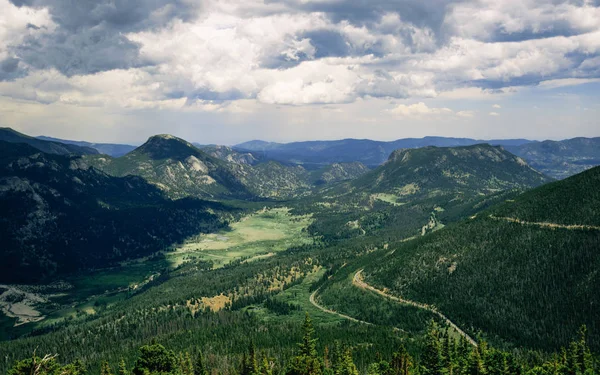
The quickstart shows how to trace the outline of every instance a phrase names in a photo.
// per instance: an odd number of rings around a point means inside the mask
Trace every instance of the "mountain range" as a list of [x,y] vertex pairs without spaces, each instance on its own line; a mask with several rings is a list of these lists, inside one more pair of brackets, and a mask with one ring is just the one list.
[[[553,178],[562,179],[600,164],[600,138],[576,138],[558,141],[535,141],[524,139],[509,139],[481,140],[469,138],[434,137],[400,139],[388,142],[368,140],[348,139],[329,141],[315,141],[280,143],[257,140],[241,143],[234,146],[206,145],[195,143],[191,144],[220,159],[237,163],[254,165],[260,161],[272,160],[287,165],[300,165],[307,170],[314,170],[333,163],[347,163],[360,162],[371,169],[385,162],[394,150],[406,148],[418,148],[430,146],[445,147],[465,146],[483,143],[500,146],[527,161],[532,167]],[[37,144],[48,152],[52,146],[58,152],[66,153],[71,152],[80,154],[99,153],[115,157],[120,157],[134,150],[136,146],[117,144],[108,144],[66,140],[42,136],[36,139],[50,141],[54,144]],[[5,127],[0,134],[0,139],[7,141],[28,137]],[[78,145],[81,149],[71,148]],[[29,143],[34,138],[29,137]]]

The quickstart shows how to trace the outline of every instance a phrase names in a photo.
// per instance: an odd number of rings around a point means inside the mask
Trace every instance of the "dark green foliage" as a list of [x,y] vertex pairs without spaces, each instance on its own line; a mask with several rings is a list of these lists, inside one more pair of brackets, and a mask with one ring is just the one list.
[[[535,189],[515,199],[456,225],[451,225],[426,237],[396,247],[392,255],[367,267],[372,283],[390,289],[395,293],[416,301],[432,304],[460,326],[486,332],[491,340],[510,342],[514,344],[555,350],[567,343],[573,331],[585,323],[592,332],[598,332],[600,327],[595,306],[600,305],[600,296],[597,292],[600,277],[597,271],[600,266],[600,230],[550,228],[492,219],[487,215],[505,216],[528,221],[556,221],[560,224],[597,224],[595,213],[600,211],[600,197],[594,189],[600,170],[596,168],[571,178]],[[597,334],[592,336],[592,348],[600,348]]]
[[159,344],[150,344],[152,345],[147,345],[140,348],[140,355],[138,358],[132,371],[132,375],[163,374],[175,374],[179,368],[175,354],[172,350],[168,350],[163,346]]
[[427,332],[424,344],[423,352],[421,358],[422,373],[426,375],[443,375],[444,371],[444,363],[445,361],[442,352],[442,346],[443,344],[438,326],[432,321]]
[[[571,342],[569,352],[564,350],[560,357],[554,355],[545,360],[538,359],[533,364],[518,360],[513,354],[488,346],[485,341],[481,341],[478,347],[471,347],[463,340],[458,344],[444,331],[432,322],[424,338],[421,359],[417,362],[406,351],[403,346],[389,357],[379,357],[377,361],[370,364],[367,371],[367,375],[384,375],[437,374],[450,375],[454,374],[475,375],[521,375],[525,373],[529,375],[597,375],[598,365],[592,356],[586,340],[586,327],[581,327],[578,340]],[[327,346],[322,357],[317,350],[312,337],[313,328],[310,318],[306,315],[303,327],[303,335],[299,345],[299,351],[293,358],[284,358],[287,365],[285,373],[305,375],[314,374],[341,375],[358,375],[359,371],[353,359],[351,346],[335,342],[329,351]],[[201,362],[193,370],[190,352],[179,352],[179,362],[175,353],[156,343],[141,347],[132,373],[136,375],[147,374],[160,374],[195,375],[208,373]],[[78,360],[63,367],[55,360],[55,356],[45,356],[43,359],[35,356],[31,358],[16,362],[8,372],[9,375],[85,375],[82,362]],[[255,345],[251,343],[244,355],[238,375],[273,375],[274,363],[264,355],[260,366]],[[109,362],[103,361],[100,370],[100,375],[112,375]],[[122,359],[119,366],[119,374],[127,373],[125,364]],[[231,373],[227,367],[224,372]]]
[[199,352],[196,357],[196,361],[194,365],[194,370],[193,374],[196,375],[206,375],[210,374],[205,364],[205,361],[201,352]]
[[317,356],[316,345],[317,340],[313,337],[314,331],[311,318],[306,314],[302,329],[303,333],[302,340],[299,344],[299,353],[290,362],[286,371],[286,375],[318,375],[322,374],[322,366],[321,362]]
[[536,189],[526,192],[515,198],[513,202],[502,205],[491,211],[495,216],[516,218],[520,220],[531,222],[545,222],[570,225],[585,225],[600,226],[600,171],[600,167],[596,167],[561,181],[547,184]]
[[34,354],[31,358],[19,361],[8,371],[8,375],[59,375],[61,372],[61,368],[54,356],[47,355],[42,358],[38,357]]

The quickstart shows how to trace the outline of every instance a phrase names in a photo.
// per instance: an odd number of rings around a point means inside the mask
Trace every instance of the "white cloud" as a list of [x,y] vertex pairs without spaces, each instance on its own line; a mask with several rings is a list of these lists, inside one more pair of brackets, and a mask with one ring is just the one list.
[[502,108],[501,107],[501,105],[497,104],[493,104],[492,107],[498,109]]
[[402,117],[415,117],[420,118],[435,115],[449,115],[453,113],[452,109],[446,108],[432,108],[428,107],[424,102],[420,102],[418,103],[409,105],[399,104],[394,108],[387,111],[390,113]]
[[500,114],[496,112],[490,112],[489,115],[492,116],[499,116]]
[[473,111],[459,111],[455,113],[457,116],[462,117],[471,118],[475,116],[475,112]]

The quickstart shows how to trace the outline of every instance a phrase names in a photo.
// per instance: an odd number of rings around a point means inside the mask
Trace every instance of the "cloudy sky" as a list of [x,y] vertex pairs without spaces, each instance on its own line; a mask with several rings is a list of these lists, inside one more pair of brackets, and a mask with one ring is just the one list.
[[558,139],[579,136],[600,136],[600,0],[270,0],[0,0],[0,126],[9,126],[29,134],[98,141],[138,143],[155,133],[171,133],[195,142],[231,144],[252,139],[283,141],[314,139],[367,138],[384,140],[432,135],[502,138]]

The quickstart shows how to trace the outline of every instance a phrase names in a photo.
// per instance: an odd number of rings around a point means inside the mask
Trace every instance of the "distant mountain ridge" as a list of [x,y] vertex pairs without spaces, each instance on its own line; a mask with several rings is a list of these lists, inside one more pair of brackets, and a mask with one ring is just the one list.
[[234,149],[254,151],[262,153],[264,157],[282,161],[311,164],[359,161],[368,166],[375,166],[384,163],[393,150],[405,148],[417,148],[429,146],[450,147],[467,146],[482,143],[505,146],[517,146],[536,142],[524,139],[492,140],[479,140],[467,138],[428,137],[422,138],[409,138],[392,141],[377,141],[365,139],[348,139],[328,141],[313,141],[282,143],[269,142],[258,140],[251,141],[235,145]]
[[119,177],[130,175],[140,176],[159,187],[173,198],[179,198],[187,196],[207,197],[226,196],[244,197],[248,198],[252,195],[237,177],[229,164],[202,151],[185,140],[170,135],[164,134],[150,137],[147,142],[122,157],[112,158],[100,155],[87,157],[89,163],[111,175]]
[[91,148],[96,150],[100,153],[115,157],[121,156],[126,154],[136,148],[136,146],[125,144],[99,143],[93,143],[84,141],[80,141],[68,140],[44,136],[39,136],[35,138],[42,140],[74,145],[82,147]]
[[580,137],[571,139],[559,141],[546,141],[520,145],[521,146],[506,146],[507,150],[527,160],[532,166],[548,175],[558,179],[562,179],[581,172],[592,167],[600,165],[600,137],[594,138],[587,138]]
[[22,143],[27,144],[37,149],[46,153],[62,155],[73,154],[83,155],[88,154],[96,154],[99,152],[93,148],[77,145],[67,144],[60,142],[38,139],[21,133],[9,128],[0,128],[0,141],[3,141],[13,143]]
[[484,143],[496,146],[501,146],[512,153],[523,158],[534,168],[553,178],[562,179],[600,164],[600,137],[594,138],[576,138],[558,141],[533,141],[525,139],[507,139],[481,140],[466,138],[426,137],[401,139],[387,142],[368,140],[349,139],[328,141],[314,141],[283,143],[279,143],[256,140],[235,145],[233,149],[252,151],[266,158],[286,162],[302,164],[309,168],[312,163],[317,165],[338,162],[348,162],[359,161],[368,166],[372,167],[383,164],[394,150],[408,148],[418,148],[430,146],[445,147],[457,147]]

